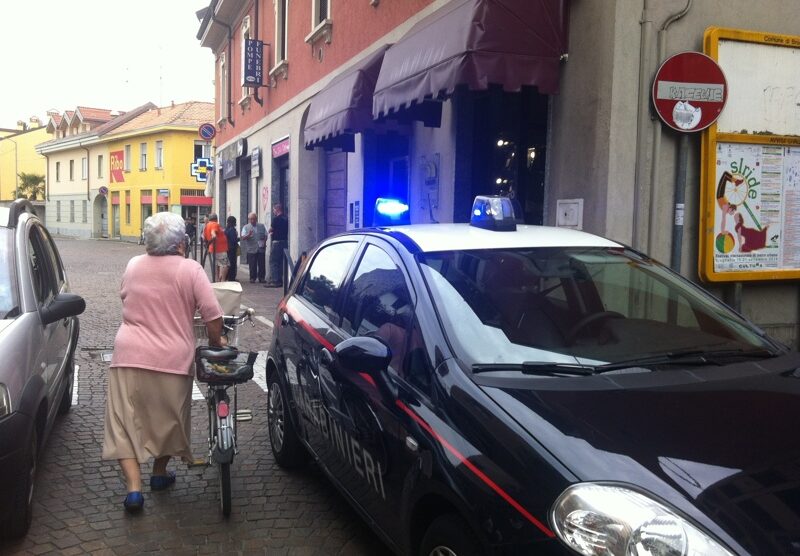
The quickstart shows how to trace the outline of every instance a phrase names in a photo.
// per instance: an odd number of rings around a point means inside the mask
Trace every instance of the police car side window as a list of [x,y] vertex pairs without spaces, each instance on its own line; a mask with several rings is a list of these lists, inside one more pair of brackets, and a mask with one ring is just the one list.
[[334,310],[339,290],[348,267],[348,263],[357,247],[357,242],[343,242],[327,246],[320,250],[312,262],[300,290],[299,295],[324,312],[334,322],[339,320]]
[[427,384],[427,360],[421,335],[414,313],[413,303],[403,273],[388,254],[375,245],[368,245],[359,263],[342,310],[343,318],[342,329],[354,336],[372,335],[380,338],[389,345],[392,352],[391,369],[398,374],[409,378],[418,376],[422,386]]

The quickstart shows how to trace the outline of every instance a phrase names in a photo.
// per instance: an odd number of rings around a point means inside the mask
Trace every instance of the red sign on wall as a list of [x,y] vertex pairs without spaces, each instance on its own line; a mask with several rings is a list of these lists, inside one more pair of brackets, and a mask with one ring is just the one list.
[[704,54],[696,52],[684,52],[675,55],[666,60],[658,70],[653,84],[652,97],[656,110],[663,122],[673,129],[683,132],[695,132],[705,129],[715,122],[725,105],[727,98],[727,83],[721,68],[714,60]]
[[121,183],[124,182],[124,151],[119,151],[109,152],[110,162],[110,182],[113,183],[117,182]]

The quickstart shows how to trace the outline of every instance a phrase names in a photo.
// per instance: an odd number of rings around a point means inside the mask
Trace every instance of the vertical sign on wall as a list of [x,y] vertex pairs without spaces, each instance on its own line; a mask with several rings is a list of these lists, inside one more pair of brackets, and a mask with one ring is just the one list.
[[243,79],[243,86],[248,87],[261,87],[263,84],[263,41],[255,39],[246,39],[245,44],[245,69]]
[[120,151],[109,152],[110,172],[110,183],[120,183],[124,182],[124,151]]

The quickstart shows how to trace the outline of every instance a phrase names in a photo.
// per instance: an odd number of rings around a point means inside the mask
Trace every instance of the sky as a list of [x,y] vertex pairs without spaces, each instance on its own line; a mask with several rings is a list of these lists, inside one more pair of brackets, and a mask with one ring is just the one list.
[[210,49],[201,47],[196,37],[200,24],[194,12],[209,5],[209,0],[3,0],[0,9],[0,51],[4,54],[0,70],[0,128],[14,128],[18,120],[38,116],[46,123],[48,110],[55,109],[62,113],[83,106],[126,111],[150,101],[160,106],[192,100],[213,101],[214,61]]

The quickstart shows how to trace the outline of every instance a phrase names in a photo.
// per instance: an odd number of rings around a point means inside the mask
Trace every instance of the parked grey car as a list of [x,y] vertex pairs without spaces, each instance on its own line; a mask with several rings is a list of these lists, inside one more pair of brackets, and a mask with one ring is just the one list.
[[73,360],[79,333],[78,315],[85,310],[85,302],[81,297],[69,292],[65,270],[55,244],[29,202],[17,200],[8,207],[0,207],[0,481],[0,535],[7,538],[20,537],[26,533],[30,525],[37,458],[58,414],[70,410],[74,378]]

